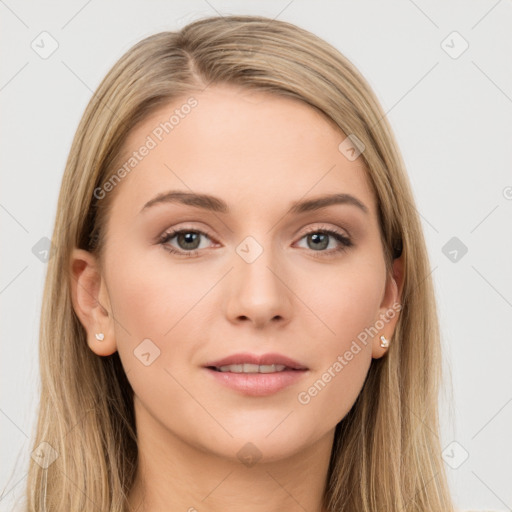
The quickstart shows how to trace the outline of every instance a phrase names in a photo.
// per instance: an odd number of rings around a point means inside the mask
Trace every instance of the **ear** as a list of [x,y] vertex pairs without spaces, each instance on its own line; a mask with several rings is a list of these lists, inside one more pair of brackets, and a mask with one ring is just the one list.
[[381,347],[381,336],[385,336],[391,346],[392,338],[399,317],[399,313],[402,308],[401,301],[403,286],[403,256],[393,260],[392,270],[387,277],[385,292],[379,311],[379,317],[376,319],[375,326],[380,330],[374,337],[372,344],[372,358],[380,358],[385,354],[388,349],[387,347]]
[[[90,252],[80,249],[74,248],[70,259],[71,287],[72,303],[76,313],[87,334],[87,344],[93,352],[100,356],[112,355],[117,349],[113,321],[108,294],[104,279],[101,275],[96,257]],[[97,339],[96,334],[103,335],[103,340]]]

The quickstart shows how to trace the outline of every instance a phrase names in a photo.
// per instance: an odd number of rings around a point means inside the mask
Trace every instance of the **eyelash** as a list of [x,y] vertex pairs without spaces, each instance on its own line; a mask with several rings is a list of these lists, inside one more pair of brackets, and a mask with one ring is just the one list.
[[[332,229],[320,227],[322,228],[311,228],[305,232],[299,240],[301,240],[311,234],[323,234],[332,236],[340,244],[337,248],[326,251],[317,251],[311,250],[311,252],[321,254],[320,258],[331,257],[343,252],[353,245],[353,242],[346,236]],[[196,233],[211,239],[213,238],[207,233],[198,229],[184,228],[177,230],[173,230],[165,232],[159,237],[158,243],[167,251],[173,254],[184,257],[197,257],[202,249],[196,249],[189,251],[178,250],[167,243],[177,235],[184,233]]]

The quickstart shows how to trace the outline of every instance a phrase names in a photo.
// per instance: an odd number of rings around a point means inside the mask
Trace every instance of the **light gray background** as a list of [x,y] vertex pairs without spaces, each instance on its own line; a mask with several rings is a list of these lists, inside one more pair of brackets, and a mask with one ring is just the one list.
[[[427,240],[440,315],[447,382],[453,381],[453,397],[447,387],[442,397],[442,444],[455,503],[462,509],[512,510],[512,347],[509,327],[512,319],[512,168],[512,5],[510,1],[375,1],[319,2],[294,0],[249,2],[193,1],[82,1],[27,2],[0,0],[2,60],[0,65],[1,139],[1,174],[0,205],[1,237],[0,298],[3,316],[2,334],[0,424],[1,440],[0,510],[9,512],[24,490],[39,387],[38,333],[43,281],[47,266],[31,250],[44,237],[51,238],[60,183],[71,141],[85,106],[104,75],[124,52],[145,36],[164,30],[175,30],[198,17],[219,14],[260,14],[298,24],[327,40],[353,61],[377,93],[397,136],[408,169]],[[59,43],[56,51],[44,60],[30,45],[49,48],[49,39],[41,42],[45,30]],[[469,249],[466,254],[451,246],[442,249],[454,236]],[[455,31],[470,45],[467,50],[455,59],[464,44]]]

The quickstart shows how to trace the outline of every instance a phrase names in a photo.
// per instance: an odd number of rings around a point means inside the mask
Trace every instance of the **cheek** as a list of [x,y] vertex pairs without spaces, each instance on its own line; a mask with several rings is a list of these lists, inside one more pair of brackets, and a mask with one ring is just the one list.
[[325,275],[322,281],[326,284],[322,287],[312,282],[308,283],[308,289],[303,292],[308,298],[308,304],[316,315],[323,321],[326,327],[323,337],[331,351],[341,350],[350,345],[350,341],[355,339],[363,332],[374,324],[378,317],[380,305],[382,301],[385,285],[385,268],[377,261],[362,261],[358,264],[342,266],[335,271],[331,271]]
[[211,285],[210,281],[205,275],[203,280],[195,273],[181,269],[171,262],[166,266],[166,254],[164,249],[155,246],[145,254],[137,251],[127,252],[123,260],[111,265],[108,280],[112,307],[117,319],[122,326],[117,325],[115,330],[120,332],[121,339],[126,339],[128,330],[132,344],[145,338],[154,338],[161,341],[165,340],[178,322],[187,321],[185,316],[189,310],[197,304]]
[[[112,308],[115,319],[114,325],[118,352],[126,373],[135,392],[146,405],[172,401],[172,397],[181,396],[183,391],[178,383],[188,381],[190,377],[185,370],[195,362],[195,358],[205,341],[206,326],[210,321],[212,315],[219,315],[218,309],[212,307],[210,291],[224,271],[204,270],[198,273],[196,265],[185,262],[177,264],[163,248],[157,246],[144,250],[128,247],[122,252],[123,258],[116,261],[111,261],[107,278]],[[193,404],[185,403],[193,410]]]
[[384,268],[375,262],[346,268],[329,276],[329,285],[323,288],[317,287],[309,293],[309,304],[326,326],[323,337],[319,337],[322,349],[318,354],[314,373],[297,397],[298,403],[307,410],[307,414],[314,417],[321,417],[326,425],[334,425],[346,415],[354,403],[361,390],[372,360],[372,341],[371,328],[377,320],[384,287]]
[[197,406],[188,396],[179,383],[187,381],[182,369],[190,359],[190,354],[201,341],[204,332],[196,317],[200,312],[200,301],[211,285],[210,280],[197,278],[197,273],[175,271],[165,265],[167,253],[162,249],[155,248],[156,257],[127,251],[122,260],[110,264],[108,278],[110,299],[115,320],[114,325],[118,352],[129,381],[139,401],[155,418],[162,417],[167,425],[174,424],[169,404],[179,403],[181,413],[185,418],[197,413]]

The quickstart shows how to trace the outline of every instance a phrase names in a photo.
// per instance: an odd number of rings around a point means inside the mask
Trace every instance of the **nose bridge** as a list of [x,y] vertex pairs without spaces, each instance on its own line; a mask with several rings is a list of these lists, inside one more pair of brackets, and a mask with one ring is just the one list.
[[257,237],[248,236],[235,248],[234,261],[234,266],[231,277],[227,312],[231,320],[236,320],[241,318],[251,320],[256,324],[261,325],[278,318],[282,321],[289,318],[290,299],[288,290],[285,284],[287,278],[283,275],[279,253],[272,245],[272,236],[261,235]]

